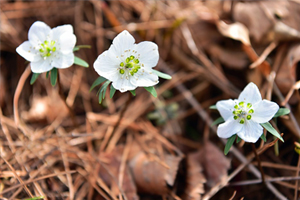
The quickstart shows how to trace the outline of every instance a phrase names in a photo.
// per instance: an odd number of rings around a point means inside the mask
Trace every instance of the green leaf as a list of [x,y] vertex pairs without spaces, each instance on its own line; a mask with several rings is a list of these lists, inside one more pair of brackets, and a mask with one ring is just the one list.
[[157,93],[154,87],[155,86],[151,86],[149,87],[144,87],[148,92],[152,94],[153,97],[154,95],[155,99],[157,97]]
[[74,56],[74,64],[76,64],[80,66],[87,67],[89,67],[89,64],[87,62],[76,56]]
[[224,154],[227,155],[229,151],[235,140],[236,136],[236,134],[233,135],[229,138],[228,139],[226,145],[225,144]]
[[153,69],[153,73],[157,75],[158,77],[169,80],[173,78],[171,76],[167,74]]
[[99,101],[99,104],[101,104],[103,99],[105,98],[105,95],[108,85],[112,82],[108,80],[101,86],[99,94],[99,99],[98,97]]
[[261,125],[269,132],[273,135],[278,138],[283,142],[284,142],[283,138],[281,136],[276,130],[276,129],[273,128],[272,125],[268,122],[264,123],[259,124]]
[[107,80],[106,78],[102,77],[98,77],[94,82],[91,87],[89,91],[90,93],[94,88],[102,83]]
[[133,96],[136,96],[136,94],[135,90],[130,90],[130,91]]
[[265,142],[266,142],[266,137],[263,133],[260,138]]
[[34,83],[37,79],[40,74],[41,73],[33,73],[31,78],[30,83],[31,85],[34,84]]
[[111,83],[110,90],[110,98],[113,98],[114,94],[115,94],[116,90]]
[[217,109],[216,105],[212,105],[208,108],[211,109]]
[[46,76],[47,79],[49,76],[49,71],[47,71]]
[[79,50],[81,48],[91,48],[91,46],[89,45],[77,45],[79,46],[75,46],[73,49],[74,52]]
[[236,143],[239,143],[242,139],[238,136],[237,137]]
[[275,115],[272,117],[278,117],[284,115],[286,115],[290,113],[290,110],[286,108],[279,108],[279,109]]
[[211,128],[213,126],[221,123],[224,122],[224,119],[221,117],[217,118],[211,125]]
[[53,68],[51,71],[50,78],[52,87],[53,85],[54,87],[57,81],[57,78],[58,72],[57,68]]

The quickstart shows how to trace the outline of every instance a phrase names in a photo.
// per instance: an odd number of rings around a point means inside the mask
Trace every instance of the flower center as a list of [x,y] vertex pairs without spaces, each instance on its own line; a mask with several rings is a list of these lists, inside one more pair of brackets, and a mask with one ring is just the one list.
[[45,40],[40,46],[39,53],[40,51],[41,56],[45,59],[53,54],[56,50],[55,44],[56,42],[52,40],[50,42],[47,40]]
[[252,107],[252,105],[251,103],[247,103],[247,105],[244,104],[246,103],[242,101],[240,102],[234,106],[233,117],[235,120],[239,120],[240,125],[241,124],[244,124],[246,120],[250,120],[252,117],[252,113],[253,115],[254,111],[251,107]]
[[125,60],[125,62],[121,62],[120,65],[119,73],[122,74],[123,74],[126,72],[124,71],[128,71],[131,76],[135,76],[133,75],[138,72],[141,67],[140,67],[139,63],[139,59],[136,58],[132,55],[128,57]]

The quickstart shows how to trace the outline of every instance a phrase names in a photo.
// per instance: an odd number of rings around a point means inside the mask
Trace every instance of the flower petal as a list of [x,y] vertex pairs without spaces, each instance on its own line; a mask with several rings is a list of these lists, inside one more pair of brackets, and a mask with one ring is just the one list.
[[43,60],[45,59],[42,59],[37,62],[32,62],[30,63],[32,72],[37,73],[41,73],[49,71],[53,68],[49,59]]
[[222,100],[217,102],[216,106],[221,115],[225,121],[229,119],[229,118],[233,118],[233,114],[232,113],[234,109],[234,107],[236,104],[234,100],[230,99],[228,100]]
[[248,103],[254,104],[262,100],[262,98],[258,88],[254,83],[250,82],[244,89],[239,96],[238,100],[241,101],[246,101]]
[[58,26],[52,29],[52,39],[57,40],[55,39],[59,40],[60,36],[66,33],[73,34],[73,28],[72,26],[68,24],[69,25],[64,25]]
[[74,34],[70,33],[65,33],[61,35],[58,41],[59,41],[60,51],[61,52],[64,54],[68,54],[72,52],[73,52],[73,48],[75,47],[76,41],[76,36]]
[[113,87],[123,93],[124,92],[131,90],[133,90],[137,87],[132,84],[131,83],[130,81],[126,79],[125,76],[123,76],[124,78],[120,78],[112,82]]
[[242,130],[237,133],[238,136],[246,142],[249,142],[254,143],[259,139],[263,132],[263,130],[262,126],[255,122],[251,120],[247,121],[246,122],[243,126]]
[[115,81],[116,80],[120,77],[118,68],[120,63],[119,63],[118,59],[115,59],[111,56],[113,56],[109,51],[105,51],[101,54],[100,54],[96,60],[93,65],[96,72],[101,76],[111,81]]
[[131,77],[130,80],[133,85],[141,87],[146,87],[153,86],[157,84],[158,84],[158,76],[149,70],[143,69],[145,70],[141,69],[140,68],[139,72],[134,75],[134,77]]
[[113,43],[109,49],[113,55],[118,56],[125,55],[123,56],[128,57],[127,52],[126,54],[125,50],[132,50],[134,45],[135,41],[134,37],[126,30],[124,30],[113,39]]
[[228,120],[227,120],[223,123],[218,126],[217,131],[217,135],[222,138],[228,138],[240,131],[242,129],[243,125],[239,123],[235,120],[232,118]]
[[46,40],[50,33],[51,29],[48,25],[43,22],[39,21],[33,23],[29,30],[28,35],[29,41],[35,46],[39,45],[40,44]]
[[58,55],[53,59],[52,66],[58,68],[67,68],[71,66],[72,64],[73,66],[74,60],[74,53],[72,52],[68,54],[62,54]]
[[274,115],[275,115],[279,108],[279,106],[274,102],[272,102],[268,100],[262,100],[262,101],[258,103],[253,105],[253,108],[254,112],[251,119],[252,120],[258,123],[264,123],[270,121]]
[[36,62],[40,60],[41,58],[41,57],[33,47],[31,43],[28,41],[23,42],[20,46],[18,46],[16,50],[19,55],[20,55],[28,61],[32,62]]
[[147,68],[152,68],[156,66],[158,62],[159,58],[158,46],[155,43],[147,41],[143,41],[145,42],[140,42],[140,43],[135,45],[135,50],[136,50],[139,55],[140,53],[139,59],[140,63],[145,65],[144,66]]

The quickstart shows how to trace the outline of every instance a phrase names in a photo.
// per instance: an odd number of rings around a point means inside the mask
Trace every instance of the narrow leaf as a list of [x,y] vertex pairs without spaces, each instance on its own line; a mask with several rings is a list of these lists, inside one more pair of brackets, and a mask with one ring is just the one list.
[[169,80],[173,78],[171,76],[167,74],[153,69],[153,73],[157,75],[158,77]]
[[236,143],[239,143],[242,139],[238,136],[237,137]]
[[33,73],[31,78],[30,83],[31,85],[34,84],[34,83],[37,79],[40,74],[41,73]]
[[224,154],[227,155],[229,151],[235,140],[236,136],[236,134],[233,135],[229,138],[228,139],[226,145],[225,144]]
[[272,125],[268,122],[264,123],[259,124],[261,125],[269,132],[273,135],[278,138],[283,142],[284,142],[283,138],[281,136],[276,130],[276,129],[273,128]]
[[279,108],[279,109],[275,115],[274,116],[274,117],[278,117],[284,115],[286,115],[290,113],[290,110],[286,108]]
[[111,83],[110,90],[110,98],[113,98],[114,94],[115,94],[116,90]]
[[263,133],[260,138],[265,142],[266,142],[266,137]]
[[74,56],[74,64],[76,64],[80,66],[87,67],[89,67],[89,64],[87,62],[76,56]]
[[208,108],[211,109],[217,109],[216,105],[212,105]]
[[130,90],[130,91],[133,96],[136,96],[136,94],[135,90]]
[[94,88],[102,83],[107,80],[106,78],[102,77],[98,77],[94,82],[91,87],[89,91],[90,93]]
[[153,97],[154,95],[155,99],[157,97],[157,93],[154,87],[152,86],[148,87],[144,87],[148,92],[152,94]]
[[91,48],[91,46],[89,45],[77,45],[79,46],[75,46],[73,49],[74,52],[79,50],[81,48]]
[[53,68],[51,71],[50,78],[52,87],[53,85],[54,87],[57,81],[57,75],[58,71],[57,68]]
[[213,126],[221,123],[224,122],[224,119],[221,117],[217,118],[211,125],[211,128]]
[[46,76],[47,79],[49,76],[49,71],[47,71]]
[[108,86],[108,85],[112,82],[108,80],[101,86],[99,96],[98,100],[99,98],[99,104],[101,104],[103,99],[105,98],[105,96],[106,90]]

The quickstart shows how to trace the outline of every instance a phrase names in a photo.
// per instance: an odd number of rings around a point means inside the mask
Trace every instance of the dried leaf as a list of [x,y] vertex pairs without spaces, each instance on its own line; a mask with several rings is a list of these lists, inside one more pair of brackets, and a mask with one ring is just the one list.
[[174,183],[176,177],[179,164],[182,158],[171,155],[164,155],[165,159],[164,162],[168,165],[166,166],[162,165],[159,161],[149,158],[145,153],[141,152],[130,162],[130,166],[134,179],[139,191],[147,193],[161,195],[165,195],[169,193],[168,185],[172,187]]

